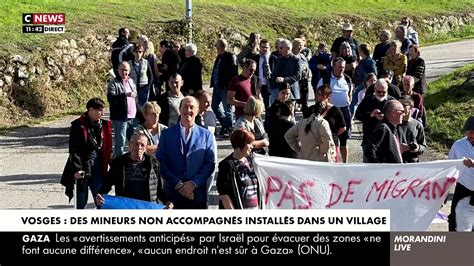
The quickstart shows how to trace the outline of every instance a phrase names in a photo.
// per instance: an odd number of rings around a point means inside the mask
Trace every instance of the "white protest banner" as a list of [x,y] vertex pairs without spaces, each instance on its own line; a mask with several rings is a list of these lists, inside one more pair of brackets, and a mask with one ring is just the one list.
[[411,164],[334,164],[276,157],[256,156],[254,161],[256,173],[259,179],[263,204],[265,209],[307,209],[311,208],[322,209],[391,209],[391,231],[425,231],[432,221],[447,195],[451,186],[456,183],[460,169],[464,167],[461,160],[436,161],[432,162]]

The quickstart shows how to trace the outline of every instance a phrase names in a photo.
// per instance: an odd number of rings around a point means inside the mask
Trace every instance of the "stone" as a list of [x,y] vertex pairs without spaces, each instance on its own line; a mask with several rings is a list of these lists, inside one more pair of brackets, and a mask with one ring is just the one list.
[[28,72],[34,74],[36,73],[36,67],[34,66],[29,66],[28,68]]
[[17,75],[17,77],[20,78],[28,78],[29,75],[27,71],[26,66],[22,65],[18,68]]
[[61,58],[64,60],[62,60],[65,65],[70,64],[71,60],[72,62],[72,57],[69,55],[65,55]]
[[27,57],[24,57],[20,55],[17,54],[10,57],[10,62],[18,62],[22,64],[27,64],[29,60]]
[[4,86],[5,84],[5,83],[1,78],[0,80],[0,88]]
[[441,26],[440,31],[446,33],[452,30],[451,29],[451,28],[448,22],[444,22]]
[[20,80],[19,83],[20,86],[23,87],[27,84],[26,83],[24,80]]
[[242,35],[238,33],[235,32],[231,34],[230,37],[231,40],[240,41],[242,41],[244,39]]
[[76,49],[77,48],[77,44],[75,40],[74,39],[70,39],[72,40],[69,40],[69,43],[70,47]]
[[113,43],[116,39],[117,37],[111,35],[107,35],[106,39],[109,43]]
[[75,60],[74,63],[77,66],[81,66],[86,61],[86,57],[83,55],[78,56]]
[[57,47],[60,48],[65,48],[70,46],[69,42],[66,38],[65,40],[62,40],[57,43]]
[[4,78],[5,82],[7,85],[11,85],[13,80],[13,77],[8,75],[5,75]]
[[80,52],[76,49],[72,49],[70,52],[70,54],[72,58],[72,59],[76,59],[80,54]]
[[455,16],[449,16],[447,20],[448,20],[449,25],[452,27],[456,27],[458,24],[457,20]]
[[14,72],[14,68],[13,65],[9,64],[6,69],[6,73],[11,74],[15,73]]
[[55,66],[55,62],[54,61],[51,57],[47,57],[47,64],[50,66]]

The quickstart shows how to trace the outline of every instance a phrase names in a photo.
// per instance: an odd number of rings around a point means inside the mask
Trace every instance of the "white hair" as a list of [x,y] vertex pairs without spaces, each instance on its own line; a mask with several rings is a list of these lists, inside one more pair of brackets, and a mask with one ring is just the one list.
[[192,52],[193,55],[196,55],[197,51],[197,47],[196,45],[192,43],[189,43],[185,45],[185,51],[189,51]]
[[287,39],[283,39],[280,43],[280,44],[284,44],[285,46],[289,48],[290,52],[292,49],[292,43]]

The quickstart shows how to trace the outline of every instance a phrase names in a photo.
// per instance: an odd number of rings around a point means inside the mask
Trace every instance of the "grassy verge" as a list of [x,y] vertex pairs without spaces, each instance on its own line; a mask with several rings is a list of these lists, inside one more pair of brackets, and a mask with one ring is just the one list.
[[439,79],[430,83],[428,90],[428,94],[425,101],[428,117],[429,128],[427,130],[427,136],[430,146],[442,152],[446,153],[454,141],[462,137],[463,135],[462,129],[465,121],[470,115],[474,115],[474,81],[467,83],[463,82],[470,76],[474,76],[474,64],[470,64],[453,72],[443,76]]
[[[140,0],[136,1],[120,0],[99,1],[95,0],[3,0],[0,4],[0,51],[28,50],[35,46],[40,46],[60,38],[70,38],[69,36],[81,35],[86,30],[91,29],[100,34],[106,33],[115,34],[116,29],[122,26],[128,26],[134,31],[139,32],[159,30],[164,22],[184,19],[185,0]],[[211,30],[221,27],[229,27],[247,34],[251,31],[266,33],[267,38],[275,38],[279,31],[302,23],[309,24],[318,20],[322,23],[329,19],[337,19],[341,17],[364,19],[370,21],[391,21],[398,20],[404,15],[416,18],[438,15],[444,15],[467,12],[474,10],[474,0],[445,1],[441,0],[413,1],[397,1],[390,0],[364,1],[348,0],[344,1],[322,0],[313,3],[305,0],[222,0],[218,1],[210,0],[193,0],[193,18],[197,30],[209,28]],[[66,13],[66,34],[22,34],[22,13],[54,13]],[[443,35],[439,35],[437,39],[444,39]]]
[[447,43],[461,40],[466,39],[473,39],[474,37],[474,25],[467,25],[463,27],[456,30],[451,31],[447,33],[438,34],[434,34],[427,36],[427,39],[423,41],[423,45],[431,45]]

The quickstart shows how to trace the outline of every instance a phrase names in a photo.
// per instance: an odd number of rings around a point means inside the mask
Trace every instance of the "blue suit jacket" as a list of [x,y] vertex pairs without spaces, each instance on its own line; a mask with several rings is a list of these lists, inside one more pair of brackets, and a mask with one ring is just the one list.
[[207,182],[213,173],[215,168],[216,158],[215,141],[211,132],[205,128],[195,125],[192,130],[188,145],[188,152],[185,154],[186,147],[181,139],[180,123],[163,131],[160,137],[159,146],[157,153],[157,158],[160,163],[160,170],[164,182],[163,187],[168,199],[172,202],[179,202],[185,198],[175,190],[176,185],[181,181],[192,181],[196,184],[196,188],[194,192],[194,200],[197,202],[207,202],[208,198]]

